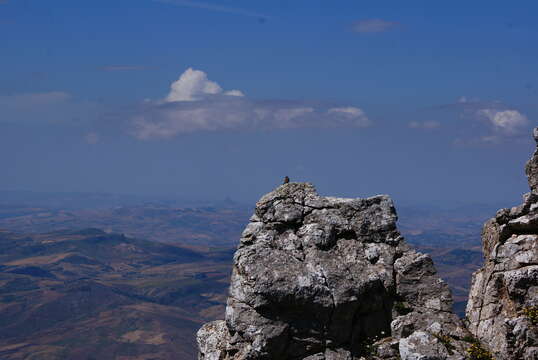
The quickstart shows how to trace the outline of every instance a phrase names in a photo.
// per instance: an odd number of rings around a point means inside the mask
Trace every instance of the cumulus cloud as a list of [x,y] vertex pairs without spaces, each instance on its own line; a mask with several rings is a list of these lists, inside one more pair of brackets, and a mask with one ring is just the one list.
[[[481,121],[486,124],[489,129],[497,136],[508,135],[514,135],[524,131],[529,123],[527,117],[518,110],[506,105],[499,101],[482,101],[476,98],[468,98],[463,96],[458,99],[457,103],[452,105],[461,109],[460,116],[464,119],[468,119]],[[491,142],[493,135],[488,135],[484,136],[486,142]]]
[[516,141],[524,136],[526,137],[530,126],[530,122],[526,115],[519,110],[512,106],[507,105],[500,101],[488,101],[462,96],[456,102],[439,106],[438,109],[448,110],[457,112],[461,123],[459,127],[461,135],[456,138],[455,143],[460,144],[502,143],[508,141]]
[[482,117],[486,118],[491,124],[495,131],[507,134],[514,134],[518,132],[525,127],[528,123],[527,117],[516,110],[503,110],[503,111],[495,109],[480,109],[477,114]]
[[208,79],[205,72],[188,68],[179,78],[179,79],[172,83],[170,92],[165,100],[166,102],[189,101],[202,100],[204,96],[222,94],[232,96],[245,96],[240,90],[232,90],[224,92],[222,88],[215,82]]
[[412,121],[408,123],[408,127],[416,129],[434,129],[439,128],[442,124],[438,121],[434,120],[429,120],[425,121]]
[[355,22],[352,26],[352,31],[359,33],[379,33],[388,31],[393,29],[399,26],[399,23],[376,18],[372,19],[366,19]]
[[266,101],[248,99],[239,89],[226,91],[216,82],[209,80],[207,74],[202,71],[189,68],[172,85],[169,93],[163,100],[145,101],[131,118],[129,124],[129,133],[137,138],[144,140],[175,137],[180,134],[204,131],[241,131],[322,127],[366,127],[370,125],[370,121],[362,109],[354,107],[328,107],[318,103],[299,101],[284,101],[280,100]]

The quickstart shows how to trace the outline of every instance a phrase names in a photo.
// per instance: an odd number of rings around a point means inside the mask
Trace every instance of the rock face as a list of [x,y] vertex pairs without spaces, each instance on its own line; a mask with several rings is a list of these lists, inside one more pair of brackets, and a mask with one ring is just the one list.
[[392,202],[387,195],[363,199],[345,199],[319,196],[312,185],[305,183],[287,183],[261,198],[249,223],[242,235],[240,244],[235,256],[229,297],[224,321],[216,321],[202,326],[197,335],[200,360],[265,359],[351,360],[362,358],[417,360],[436,359],[464,359],[468,344],[460,340],[468,334],[457,316],[451,312],[452,300],[448,287],[437,275],[430,257],[414,251],[405,243],[396,228],[397,216]]
[[[538,359],[538,149],[526,165],[526,172],[531,192],[524,195],[522,205],[509,209],[502,209],[484,225],[482,237],[485,265],[473,275],[472,285],[466,312],[469,323],[469,329],[489,350],[497,359]],[[533,131],[535,139],[538,143],[538,128]]]

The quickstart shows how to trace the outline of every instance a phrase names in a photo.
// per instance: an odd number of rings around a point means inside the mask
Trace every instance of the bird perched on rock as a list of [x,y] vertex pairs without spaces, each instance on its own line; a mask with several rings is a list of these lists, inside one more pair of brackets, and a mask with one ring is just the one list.
[[283,179],[283,184],[285,184],[289,183],[290,180],[288,176],[285,176],[284,181]]

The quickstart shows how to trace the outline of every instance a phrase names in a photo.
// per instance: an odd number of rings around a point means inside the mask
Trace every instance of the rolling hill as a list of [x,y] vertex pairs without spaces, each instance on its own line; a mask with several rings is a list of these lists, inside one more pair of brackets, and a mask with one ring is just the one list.
[[181,247],[131,238],[118,234],[108,234],[95,228],[81,231],[66,231],[43,234],[25,235],[0,231],[0,359],[191,359],[195,357],[194,334],[202,322],[222,315],[224,297],[229,276],[228,253],[214,252],[210,255]]

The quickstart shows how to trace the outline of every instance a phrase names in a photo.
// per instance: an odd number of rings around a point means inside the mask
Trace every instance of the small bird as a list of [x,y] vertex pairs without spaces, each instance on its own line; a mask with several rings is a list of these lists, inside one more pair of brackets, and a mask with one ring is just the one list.
[[290,182],[290,180],[288,176],[285,176],[284,181],[283,179],[283,184],[286,184]]

